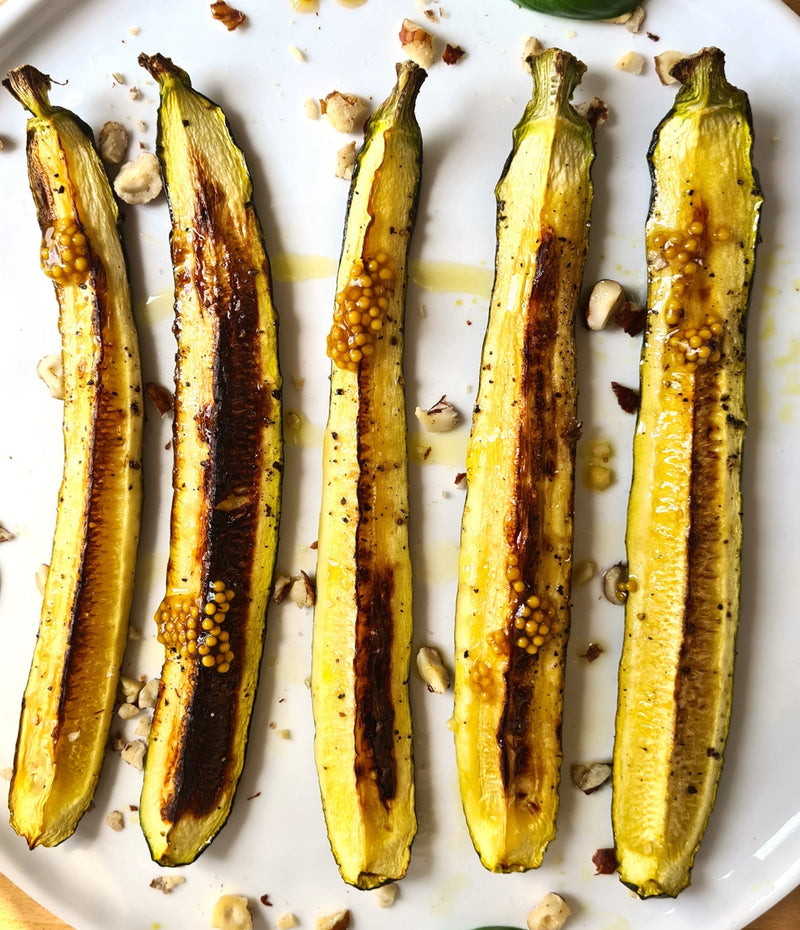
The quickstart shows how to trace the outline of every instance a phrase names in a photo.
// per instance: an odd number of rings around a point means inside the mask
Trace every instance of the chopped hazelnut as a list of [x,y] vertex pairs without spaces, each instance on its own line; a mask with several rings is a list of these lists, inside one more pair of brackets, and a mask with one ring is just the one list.
[[321,111],[326,117],[333,128],[342,133],[351,133],[357,130],[366,117],[368,106],[358,95],[343,93],[339,91],[333,91],[320,101]]
[[216,0],[210,4],[212,16],[214,19],[223,23],[228,31],[233,31],[246,21],[246,17],[244,13],[232,7],[224,0]]
[[152,201],[162,190],[162,181],[157,157],[154,153],[142,152],[133,162],[129,162],[122,166],[114,181],[114,189],[120,199],[129,204],[144,204]]
[[35,575],[35,581],[38,592],[43,596],[49,572],[49,564],[43,563],[38,568]]
[[141,689],[138,696],[138,706],[142,709],[149,709],[155,707],[157,697],[160,684],[160,678],[153,678],[148,681]]
[[273,588],[273,599],[276,603],[280,603],[285,599],[292,584],[292,577],[285,575],[280,575],[275,580]]
[[592,288],[585,311],[585,320],[587,328],[593,331],[601,331],[612,321],[622,308],[625,302],[625,293],[620,282],[608,279],[601,279]]
[[379,907],[386,908],[392,906],[397,896],[398,891],[398,887],[396,883],[389,883],[375,889],[374,894]]
[[316,920],[316,930],[347,930],[350,925],[350,914],[349,910],[346,909],[321,917]]
[[0,524],[0,543],[7,542],[15,538],[15,534],[6,528],[4,525]]
[[150,735],[152,728],[152,718],[145,715],[140,717],[135,729],[134,735],[145,741],[149,740]]
[[687,57],[685,53],[673,50],[665,50],[658,55],[654,56],[654,64],[656,73],[661,83],[666,86],[671,84],[678,83],[678,79],[671,73],[674,65],[679,61]]
[[290,912],[286,912],[278,916],[276,923],[278,930],[290,930],[293,928],[298,926],[298,921],[295,915]]
[[64,400],[64,381],[63,362],[61,353],[53,353],[44,357],[38,362],[36,370],[39,377],[46,385],[52,397],[59,400]]
[[105,163],[117,166],[122,163],[128,146],[128,134],[124,126],[116,121],[106,121],[99,131],[98,141],[101,158]]
[[531,36],[526,39],[523,46],[522,54],[523,68],[528,74],[532,73],[531,59],[541,53],[543,49],[541,42],[537,37]]
[[143,682],[139,679],[130,678],[126,676],[121,676],[119,684],[119,691],[124,701],[131,704],[136,703],[143,686]]
[[434,405],[426,410],[416,406],[415,413],[416,418],[427,432],[446,432],[452,430],[459,423],[459,414],[455,407],[446,399],[444,394]]
[[145,394],[155,407],[157,411],[162,418],[173,409],[174,403],[174,398],[172,392],[162,385],[154,382],[147,382],[145,385]]
[[353,173],[356,155],[355,142],[352,141],[337,151],[336,160],[335,177],[347,180],[351,180]]
[[620,606],[625,604],[629,590],[628,567],[624,562],[620,562],[613,565],[604,572],[603,577],[603,591],[606,598],[613,604]]
[[105,821],[110,828],[116,832],[120,832],[124,829],[125,823],[123,812],[119,810],[113,810],[106,816]]
[[584,559],[574,564],[572,575],[572,583],[573,587],[579,587],[588,583],[595,575],[597,571],[597,565],[592,559]]
[[645,61],[644,57],[639,53],[632,51],[628,51],[621,56],[615,63],[614,67],[618,70],[628,73],[638,75],[642,73],[644,67]]
[[121,751],[121,756],[123,760],[138,770],[143,770],[147,746],[142,740],[137,739],[124,745]]
[[449,44],[446,44],[442,55],[442,59],[446,65],[453,65],[459,62],[466,52],[460,46],[456,46]]
[[315,603],[315,589],[308,574],[301,570],[298,576],[294,578],[288,591],[288,598],[300,608],[312,607]]
[[212,914],[212,926],[218,930],[252,930],[252,915],[249,910],[246,897],[231,894],[227,894],[220,897],[215,903]]
[[571,911],[565,900],[558,894],[551,892],[544,896],[537,906],[528,914],[527,921],[528,930],[560,930],[570,915]]
[[430,691],[434,693],[445,693],[449,687],[450,681],[449,674],[437,649],[429,646],[422,646],[417,653],[416,660],[417,670]]
[[171,894],[174,888],[178,885],[185,883],[186,879],[183,875],[160,875],[151,881],[150,887],[160,891],[164,894]]
[[422,68],[430,68],[436,56],[436,46],[434,36],[421,26],[409,19],[404,19],[399,34],[400,42],[405,55]]
[[118,716],[122,719],[133,719],[137,717],[141,714],[141,709],[134,704],[130,703],[123,703],[118,707],[117,712]]
[[305,116],[309,119],[316,120],[319,116],[319,110],[317,102],[314,98],[305,98],[304,105],[304,110]]
[[571,766],[571,777],[574,785],[584,793],[591,794],[610,779],[612,772],[612,766],[606,762],[594,762],[589,764],[576,763]]

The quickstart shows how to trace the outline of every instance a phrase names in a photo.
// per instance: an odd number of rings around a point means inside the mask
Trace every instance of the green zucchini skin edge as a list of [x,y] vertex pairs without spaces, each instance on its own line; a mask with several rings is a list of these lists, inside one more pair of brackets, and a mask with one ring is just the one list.
[[635,7],[639,5],[638,0],[513,0],[518,6],[533,11],[569,19],[586,20],[597,20],[610,19],[632,11]]

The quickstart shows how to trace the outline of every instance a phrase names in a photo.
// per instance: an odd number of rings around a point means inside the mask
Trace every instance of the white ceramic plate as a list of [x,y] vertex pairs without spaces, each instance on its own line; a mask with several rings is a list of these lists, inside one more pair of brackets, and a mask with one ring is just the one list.
[[[409,407],[429,406],[444,393],[466,416],[458,431],[440,437],[411,432],[417,642],[450,650],[461,495],[453,481],[463,462],[494,258],[495,185],[531,86],[521,66],[522,41],[530,34],[575,52],[589,67],[576,99],[604,98],[612,116],[599,132],[594,219],[586,281],[613,276],[640,297],[645,283],[642,237],[650,190],[645,155],[652,130],[674,98],[653,74],[652,55],[669,48],[690,52],[712,43],[726,50],[729,79],[750,93],[758,141],[756,155],[766,199],[749,334],[749,431],[746,451],[744,593],[733,722],[718,801],[688,889],[676,900],[635,901],[616,878],[594,875],[593,852],[612,843],[608,788],[586,797],[569,784],[570,763],[610,757],[622,612],[603,600],[598,580],[576,592],[564,722],[565,766],[558,834],[540,870],[515,876],[490,875],[478,864],[460,810],[450,730],[451,695],[433,695],[414,677],[419,822],[410,869],[392,909],[379,910],[374,896],[343,885],[327,845],[313,763],[309,676],[311,612],[287,603],[273,607],[249,753],[232,819],[169,897],[148,887],[160,870],[150,859],[135,817],[140,775],[109,752],[94,808],[62,847],[31,852],[6,824],[0,825],[0,870],[80,930],[204,927],[221,890],[248,895],[259,928],[274,927],[278,914],[292,910],[310,928],[318,915],[349,906],[356,927],[462,929],[488,924],[523,925],[528,910],[550,889],[570,899],[573,930],[688,928],[736,930],[800,881],[800,752],[797,741],[800,628],[794,621],[800,588],[790,555],[800,515],[796,477],[800,407],[800,265],[796,153],[800,148],[799,20],[776,0],[649,0],[645,30],[635,37],[619,25],[575,23],[523,11],[507,0],[454,0],[433,6],[432,32],[467,51],[460,64],[432,66],[417,107],[425,141],[424,180],[408,303],[407,381]],[[249,160],[275,277],[287,409],[302,413],[303,424],[288,446],[279,571],[313,570],[320,484],[320,437],[326,414],[328,363],[324,351],[348,186],[333,176],[336,150],[350,140],[304,115],[304,101],[340,89],[379,103],[393,84],[401,18],[424,16],[414,0],[372,0],[357,9],[322,0],[319,15],[292,14],[287,0],[241,1],[249,23],[233,33],[211,18],[208,2],[9,0],[0,10],[1,71],[28,61],[62,82],[51,94],[97,129],[110,117],[123,121],[132,133],[131,154],[153,144],[158,94],[135,60],[139,51],[166,53],[191,74],[197,88],[224,106]],[[17,536],[0,547],[0,616],[5,664],[0,681],[0,769],[12,763],[18,711],[38,622],[35,571],[48,557],[61,464],[60,409],[34,374],[38,358],[58,349],[55,296],[38,267],[38,232],[24,170],[24,112],[4,91],[0,95],[0,199],[4,220],[0,233],[0,397],[0,521]],[[603,496],[578,489],[576,555],[605,567],[622,558],[632,418],[619,410],[609,384],[637,384],[638,341],[617,331],[580,336],[582,444],[599,435],[614,442],[617,483]],[[125,229],[147,380],[170,384],[173,361],[167,210],[161,202],[126,210]],[[169,425],[148,408],[146,510],[132,623],[144,633],[127,654],[126,674],[156,676],[161,664],[151,616],[162,595],[169,496]],[[640,77],[615,70],[614,62],[631,48],[649,60]],[[577,658],[591,639],[607,650],[591,666]],[[113,833],[104,820],[113,809],[125,811],[126,829]]]

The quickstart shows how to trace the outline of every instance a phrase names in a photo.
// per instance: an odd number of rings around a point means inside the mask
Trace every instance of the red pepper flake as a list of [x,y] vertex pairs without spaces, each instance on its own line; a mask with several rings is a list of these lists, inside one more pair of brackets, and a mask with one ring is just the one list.
[[216,0],[210,6],[213,18],[223,23],[229,31],[233,31],[245,22],[246,18],[245,14],[229,5],[225,0]]
[[151,401],[162,418],[173,409],[174,403],[172,392],[162,385],[152,382],[147,382],[144,388],[147,398]]
[[454,482],[455,485],[459,487],[464,487],[466,484],[467,472],[460,472],[456,474]]
[[428,446],[424,451],[422,457],[423,461],[426,461],[429,457],[432,452],[432,447]]
[[616,870],[617,866],[617,859],[614,847],[597,849],[592,857],[592,861],[596,869],[596,874],[601,875],[613,874]]
[[269,907],[273,906],[271,901],[269,899],[269,894],[262,894],[259,899],[261,904],[265,906]]
[[639,393],[632,388],[622,385],[615,381],[611,381],[611,386],[620,408],[626,413],[633,414],[639,409],[640,399]]
[[443,52],[442,59],[446,65],[454,65],[464,56],[465,52],[460,46],[454,46],[448,43],[445,47]]
[[246,800],[252,800],[257,798],[261,796],[261,792],[259,791],[254,794],[247,797]]

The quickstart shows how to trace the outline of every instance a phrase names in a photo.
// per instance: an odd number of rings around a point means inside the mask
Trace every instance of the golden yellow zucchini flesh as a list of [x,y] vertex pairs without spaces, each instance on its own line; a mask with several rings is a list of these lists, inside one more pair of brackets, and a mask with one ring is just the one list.
[[729,723],[740,585],[742,444],[745,430],[745,327],[755,256],[762,196],[752,162],[753,137],[748,98],[725,80],[723,53],[711,47],[679,63],[674,72],[682,83],[673,107],[656,131],[649,154],[652,179],[652,201],[646,228],[648,267],[647,319],[641,362],[641,400],[634,442],[626,544],[629,574],[614,751],[613,818],[620,877],[641,896],[676,895],[689,883],[691,867],[715,798]]
[[33,846],[54,846],[70,836],[92,800],[103,761],[127,633],[141,512],[142,399],[138,344],[131,304],[126,263],[120,240],[118,210],[90,131],[73,113],[49,104],[50,78],[28,65],[10,72],[4,84],[29,112],[27,148],[29,179],[42,236],[41,261],[45,273],[52,279],[58,303],[64,377],[64,464],[53,543],[36,645],[23,704],[9,797],[12,827]]
[[573,109],[570,101],[585,67],[568,53],[552,48],[533,59],[533,95],[513,135],[513,150],[497,187],[497,243],[495,276],[481,361],[480,380],[467,453],[467,493],[462,523],[455,625],[455,692],[453,722],[461,796],[470,834],[484,867],[498,873],[537,868],[555,831],[561,758],[562,693],[570,616],[575,448],[578,436],[574,322],[581,287],[593,193],[591,174],[595,146],[590,124]]
[[174,455],[170,545],[165,595],[155,617],[166,654],[145,767],[139,817],[153,858],[164,866],[191,862],[204,850],[227,820],[243,765],[258,677],[277,545],[283,469],[281,395],[276,314],[271,297],[270,271],[244,156],[232,139],[223,111],[192,88],[189,76],[162,55],[140,56],[140,61],[160,86],[157,146],[172,219],[171,243],[175,288],[175,332],[177,340],[173,442]]
[[312,648],[312,697],[315,726],[315,757],[330,844],[345,882],[368,889],[404,877],[416,828],[411,725],[408,685],[412,631],[412,583],[408,536],[408,494],[405,403],[402,366],[407,254],[416,215],[421,173],[422,143],[414,105],[426,72],[409,61],[398,66],[397,82],[390,96],[371,116],[353,174],[328,352],[332,359],[329,415],[323,442],[323,486],[318,544],[317,589]]

